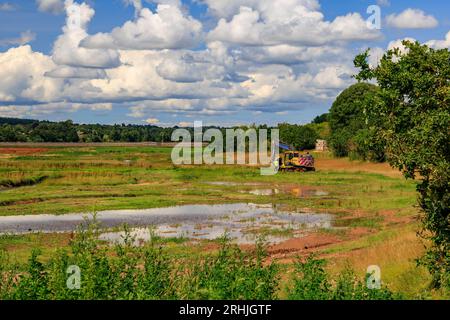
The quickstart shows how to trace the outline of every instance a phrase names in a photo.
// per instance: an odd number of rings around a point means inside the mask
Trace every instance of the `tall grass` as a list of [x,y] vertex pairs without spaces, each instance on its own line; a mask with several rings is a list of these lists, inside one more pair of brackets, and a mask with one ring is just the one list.
[[[126,227],[123,242],[112,247],[98,240],[99,230],[94,222],[86,229],[79,229],[67,250],[60,249],[46,262],[41,261],[39,251],[33,251],[25,264],[12,263],[5,252],[0,252],[0,299],[15,300],[37,300],[41,299],[64,300],[88,299],[92,300],[133,299],[248,299],[268,300],[279,298],[281,290],[280,285],[280,268],[275,262],[267,263],[263,244],[258,243],[253,251],[243,251],[224,237],[218,251],[193,258],[178,259],[168,254],[156,239],[144,247],[134,246],[134,241]],[[311,257],[305,262],[297,262],[295,276],[289,280],[288,299],[391,299],[399,297],[386,289],[378,290],[369,290],[364,285],[364,281],[358,279],[350,272],[343,273],[336,282],[331,282],[323,267],[324,261]],[[67,285],[68,266],[77,265],[81,269],[80,289],[69,289]]]
[[399,299],[403,296],[399,294],[394,294],[386,288],[376,289],[369,289],[364,281],[360,280],[351,269],[347,268],[338,275],[336,279],[331,279],[325,270],[325,260],[315,259],[314,256],[310,256],[303,262],[300,261],[296,263],[295,268],[296,274],[293,280],[293,285],[289,290],[289,299],[300,300],[386,300]]

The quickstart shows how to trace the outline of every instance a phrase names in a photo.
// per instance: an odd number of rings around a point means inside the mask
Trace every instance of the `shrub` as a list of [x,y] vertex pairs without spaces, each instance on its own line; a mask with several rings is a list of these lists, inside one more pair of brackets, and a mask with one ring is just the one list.
[[326,263],[325,260],[317,259],[313,254],[307,258],[305,262],[300,261],[296,263],[296,275],[293,280],[293,286],[288,289],[288,298],[292,300],[389,300],[402,298],[401,296],[394,294],[385,288],[377,289],[368,289],[365,281],[361,281],[357,278],[352,270],[348,268],[341,272],[335,282],[331,281],[327,273],[324,268]]
[[[98,230],[95,224],[83,229],[79,229],[70,245],[69,250],[59,250],[46,262],[40,262],[39,251],[33,251],[27,263],[23,266],[11,264],[5,252],[0,252],[0,299],[36,300],[40,299],[61,300],[96,300],[191,299],[221,299],[270,300],[278,298],[280,278],[279,266],[275,263],[267,264],[264,246],[260,241],[252,252],[244,252],[236,245],[231,244],[229,238],[223,237],[218,253],[209,253],[197,258],[177,259],[168,255],[156,241],[156,237],[145,247],[134,246],[135,242],[126,227],[123,242],[112,247],[98,240]],[[292,281],[293,285],[288,295],[289,299],[391,299],[397,297],[387,290],[368,290],[363,281],[358,281],[351,272],[343,273],[335,283],[331,281],[324,268],[325,262],[312,256],[303,263],[296,263],[296,275]],[[80,289],[68,289],[67,282],[70,274],[67,274],[68,267],[76,264],[80,269]]]
[[194,299],[249,299],[266,300],[275,299],[278,286],[277,266],[274,263],[267,266],[262,265],[265,254],[261,244],[258,244],[254,255],[246,254],[239,249],[239,247],[230,245],[229,240],[225,237],[222,241],[221,248],[217,256],[209,256],[195,263],[193,267],[188,273],[187,281],[184,287],[183,298]]

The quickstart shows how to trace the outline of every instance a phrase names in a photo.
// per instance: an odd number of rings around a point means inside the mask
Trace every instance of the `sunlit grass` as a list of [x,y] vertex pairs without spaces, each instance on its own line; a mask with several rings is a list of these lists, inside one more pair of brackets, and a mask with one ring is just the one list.
[[[280,173],[274,176],[261,176],[258,167],[225,165],[208,166],[204,165],[174,166],[170,158],[171,148],[141,147],[98,147],[80,148],[50,148],[47,152],[36,155],[0,159],[0,181],[19,181],[44,176],[48,177],[38,184],[5,189],[0,192],[0,215],[85,213],[118,209],[141,209],[190,204],[207,204],[247,202],[264,204],[271,203],[294,209],[307,208],[312,211],[336,214],[336,225],[343,228],[324,231],[345,238],[348,230],[354,228],[370,229],[371,233],[360,238],[328,247],[322,254],[331,258],[330,271],[339,271],[349,262],[362,277],[368,264],[379,264],[384,271],[384,280],[395,289],[405,293],[410,297],[425,297],[429,277],[425,270],[416,267],[414,260],[423,252],[423,247],[416,236],[417,224],[387,225],[380,213],[386,210],[399,217],[409,217],[417,215],[415,183],[395,176],[355,169],[359,164],[355,163],[353,171],[337,170],[332,167],[312,173]],[[64,236],[33,235],[0,238],[0,247],[12,252],[18,260],[26,259],[32,247],[43,248],[43,258],[50,256],[59,245],[64,246],[67,240]],[[260,196],[244,192],[254,188],[276,188],[282,190],[295,187],[312,187],[326,192],[327,196],[298,196],[289,192],[282,192],[268,196]],[[165,240],[171,254],[178,257],[186,257],[206,254],[202,248],[190,246],[180,240]],[[315,159],[331,159],[330,153],[318,153]],[[236,185],[211,185],[206,182],[234,182]],[[291,235],[291,229],[279,230],[280,235]],[[268,235],[277,235],[277,231],[269,230]]]

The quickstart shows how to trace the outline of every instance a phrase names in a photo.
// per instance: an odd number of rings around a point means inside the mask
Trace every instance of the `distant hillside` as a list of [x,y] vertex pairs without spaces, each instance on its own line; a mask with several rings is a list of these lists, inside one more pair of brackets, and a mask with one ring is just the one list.
[[38,122],[38,120],[27,119],[11,118],[0,117],[0,125],[5,124],[15,125],[20,124],[30,124]]

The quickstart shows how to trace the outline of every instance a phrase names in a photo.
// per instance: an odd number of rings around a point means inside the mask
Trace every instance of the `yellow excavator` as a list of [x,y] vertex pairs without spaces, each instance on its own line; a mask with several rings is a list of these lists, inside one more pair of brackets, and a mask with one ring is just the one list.
[[280,143],[279,147],[282,149],[287,150],[280,154],[278,162],[279,167],[279,171],[284,172],[300,172],[315,171],[315,161],[313,156],[308,152],[302,155],[300,151],[292,151],[293,148],[288,145]]

